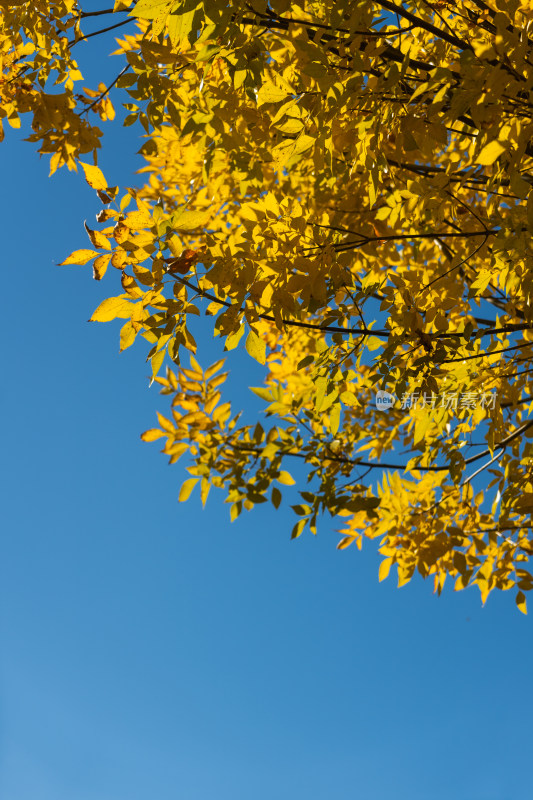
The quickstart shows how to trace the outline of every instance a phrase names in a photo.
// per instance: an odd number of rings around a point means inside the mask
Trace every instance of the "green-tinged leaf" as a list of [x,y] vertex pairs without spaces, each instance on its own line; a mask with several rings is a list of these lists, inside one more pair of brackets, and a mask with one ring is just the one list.
[[257,102],[258,106],[264,105],[266,103],[276,103],[287,99],[287,91],[284,89],[277,86],[273,82],[266,81],[260,88],[257,95]]
[[249,355],[261,364],[264,365],[266,361],[266,346],[265,341],[252,330],[251,329],[247,337],[245,346]]
[[197,12],[195,8],[182,14],[170,14],[167,20],[167,27],[170,39],[174,48],[178,48],[188,45],[188,38],[193,29],[195,16]]
[[208,223],[213,213],[209,210],[199,211],[183,209],[175,213],[172,218],[172,229],[180,231],[186,231],[200,229],[204,228]]
[[329,424],[331,435],[335,435],[338,431],[340,423],[341,407],[339,403],[336,403],[331,409],[329,413],[330,424]]
[[255,395],[268,402],[271,402],[273,398],[271,390],[260,387],[250,387],[250,389]]
[[175,5],[175,0],[138,0],[133,9],[129,12],[130,16],[146,19],[154,19],[165,13],[170,13],[170,9]]

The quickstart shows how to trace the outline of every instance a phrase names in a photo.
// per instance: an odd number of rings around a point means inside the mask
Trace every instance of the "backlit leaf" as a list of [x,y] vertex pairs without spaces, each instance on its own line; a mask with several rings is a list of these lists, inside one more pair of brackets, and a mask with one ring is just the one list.
[[199,478],[190,478],[185,481],[182,485],[179,495],[179,501],[182,502],[186,501],[189,497],[196,484],[198,483]]
[[264,366],[266,359],[266,345],[263,339],[256,334],[253,330],[250,330],[246,340],[246,349],[250,356]]
[[90,261],[94,257],[100,255],[96,251],[84,249],[80,249],[75,251],[68,256],[63,262],[61,262],[60,266],[67,265],[84,265]]
[[90,187],[96,190],[102,191],[107,188],[107,183],[101,170],[96,166],[84,163],[85,162],[79,162],[83,169],[85,176],[85,178]]
[[122,296],[112,298],[108,298],[100,304],[91,317],[90,321],[106,322],[113,320],[118,317],[121,318],[127,318],[131,316],[132,310],[132,306],[131,302]]

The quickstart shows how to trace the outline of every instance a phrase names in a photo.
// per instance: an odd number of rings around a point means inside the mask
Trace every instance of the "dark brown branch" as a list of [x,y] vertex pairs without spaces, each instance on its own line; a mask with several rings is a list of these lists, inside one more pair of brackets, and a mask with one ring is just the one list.
[[472,50],[472,47],[465,41],[453,35],[449,34],[431,23],[421,19],[411,12],[401,6],[399,6],[389,0],[375,0],[376,4],[410,21],[414,26],[425,30],[431,33],[437,37],[462,50]]
[[90,38],[104,33],[125,25],[135,21],[134,17],[115,24],[91,33],[83,35],[75,39],[68,42],[68,47],[70,48],[82,41]]
[[[406,464],[376,463],[372,463],[357,459],[350,459],[328,454],[321,457],[321,460],[326,460],[338,463],[364,467],[371,469],[377,468],[380,469],[398,469],[405,470]],[[260,456],[262,451],[252,446],[240,445],[229,442],[225,442],[226,445],[238,450],[254,453]],[[307,460],[309,454],[298,452],[283,451],[279,450],[276,454],[282,456],[291,456]],[[427,467],[415,467],[414,469],[425,471],[448,471],[450,467],[425,466]]]
[[465,356],[457,357],[459,358],[447,359],[439,363],[444,364],[458,362],[480,358],[490,357],[495,354],[499,354],[530,346],[533,344],[529,342],[524,342],[517,345],[504,348],[497,350]]
[[[345,328],[338,326],[324,326],[319,324],[281,318],[284,325],[316,330],[328,333],[341,333],[345,335],[353,334],[361,336],[376,336],[380,338],[389,338],[391,334],[386,330],[374,330],[366,327],[356,328]],[[533,330],[533,323],[521,323],[504,325],[498,328],[494,327],[471,332],[471,339],[502,333],[516,332],[526,330]],[[208,292],[184,278],[177,276],[169,271],[167,273],[180,283],[189,288],[204,298],[228,308],[233,308],[233,303],[223,300]],[[466,335],[464,331],[428,334],[433,340],[444,340],[450,338],[462,338]],[[263,313],[258,313],[258,317],[263,320],[273,322],[277,321],[274,316]],[[527,343],[517,346],[522,347],[527,346]],[[483,355],[491,355],[491,352]],[[461,361],[462,358],[456,360]]]
[[533,420],[530,420],[523,425],[503,440],[494,446],[493,450],[487,449],[480,453],[465,460],[465,465],[473,463],[481,458],[491,454],[499,449],[504,449],[513,441],[521,435],[533,425]]
[[[451,238],[469,238],[477,236],[486,236],[498,234],[499,229],[489,229],[487,230],[460,232],[443,232],[417,233],[382,235],[367,237],[360,241],[343,242],[331,245],[336,252],[344,252],[353,249],[357,249],[370,243],[392,241],[426,239]],[[307,248],[301,252],[308,253],[314,250],[319,251],[326,245],[322,244]]]
[[121,76],[125,74],[129,68],[130,64],[127,64],[121,71],[113,81],[107,88],[107,89],[95,98],[93,102],[80,112],[79,111],[79,116],[87,113],[103,99],[117,83]]
[[[345,328],[337,326],[324,326],[319,324],[281,318],[284,325],[315,330],[327,333],[342,333],[346,335],[353,334],[360,336],[374,335],[375,336],[388,338],[391,335],[389,331],[367,329],[365,328]],[[220,299],[196,286],[184,278],[179,277],[172,275],[178,282],[186,286],[197,293],[198,295],[224,306],[228,308],[233,308],[234,304]],[[258,318],[271,322],[278,322],[274,316],[263,313],[258,313]]]
[[128,13],[130,9],[117,9],[116,11],[112,8],[105,9],[96,11],[85,12],[87,11],[81,11],[79,16],[82,18],[86,18],[99,16],[114,13]]
[[[366,467],[370,469],[393,469],[406,470],[407,464],[377,463],[367,462],[360,459],[351,459],[328,454],[322,458],[334,462],[356,466]],[[530,420],[495,446],[493,451],[488,449],[480,453],[465,460],[465,465],[473,463],[489,454],[498,450],[503,451],[496,458],[500,457],[509,444],[533,425],[533,420]],[[260,456],[262,451],[256,447],[228,442],[226,440],[225,444],[235,449],[253,453]],[[450,466],[415,466],[411,468],[416,471],[435,472],[450,471]],[[307,461],[310,454],[300,452],[278,451],[276,455],[297,457]],[[478,472],[466,480],[471,481]]]

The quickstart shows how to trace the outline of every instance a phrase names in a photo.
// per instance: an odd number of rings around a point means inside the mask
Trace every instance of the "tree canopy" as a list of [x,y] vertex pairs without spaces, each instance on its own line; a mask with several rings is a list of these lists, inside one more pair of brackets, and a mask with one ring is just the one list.
[[[525,592],[533,587],[526,561],[533,552],[533,401],[531,397],[533,328],[533,0],[410,1],[326,0],[116,0],[114,8],[86,10],[75,0],[0,2],[0,117],[15,130],[29,114],[31,143],[50,158],[50,170],[77,169],[96,192],[97,223],[63,265],[92,265],[94,279],[101,280],[110,266],[121,272],[122,293],[104,299],[91,318],[100,322],[121,319],[120,350],[146,339],[152,375],[171,407],[142,438],[161,441],[171,463],[184,463],[189,473],[179,497],[186,501],[197,483],[204,504],[212,486],[223,491],[232,518],[267,501],[279,508],[283,495],[295,496],[293,537],[316,530],[322,516],[340,533],[339,549],[375,538],[382,557],[380,580],[395,566],[401,586],[418,571],[440,594],[449,575],[456,590],[477,584],[484,602],[492,589],[513,590],[519,610],[526,611]],[[228,398],[223,361],[206,364],[190,330],[198,316],[229,351],[240,348],[264,367],[264,383],[251,389],[257,413],[251,423]],[[96,164],[118,104],[127,110],[122,124],[140,126],[144,164],[132,187],[118,187]],[[116,28],[116,79],[86,88],[76,59],[79,45]]]

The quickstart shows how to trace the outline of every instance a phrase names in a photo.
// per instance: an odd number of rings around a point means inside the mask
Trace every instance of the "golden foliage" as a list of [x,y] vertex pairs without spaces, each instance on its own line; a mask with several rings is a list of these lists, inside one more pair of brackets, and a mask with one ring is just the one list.
[[[139,335],[149,342],[152,377],[172,399],[171,415],[142,436],[145,441],[165,438],[164,452],[172,463],[187,455],[189,476],[179,496],[185,501],[198,483],[204,504],[211,486],[223,489],[233,517],[262,502],[282,503],[281,486],[297,485],[295,538],[328,512],[342,533],[339,549],[377,538],[382,556],[380,581],[396,566],[400,586],[416,573],[432,579],[439,594],[448,575],[457,589],[476,584],[484,602],[492,589],[517,589],[516,604],[523,611],[533,579],[523,564],[533,552],[531,513],[533,509],[531,364],[533,336],[533,41],[530,37],[531,2],[421,3],[233,0],[160,0],[116,1],[112,17],[130,26],[115,51],[123,66],[112,84],[73,92],[82,75],[71,54],[89,17],[75,1],[0,4],[0,117],[15,129],[28,113],[39,152],[51,155],[51,169],[80,167],[102,203],[98,230],[86,229],[94,250],[77,249],[62,264],[94,263],[93,274],[100,281],[109,264],[122,272],[123,295],[103,300],[92,320],[125,319],[119,338],[123,350]],[[240,347],[265,368],[265,383],[251,392],[270,425],[244,424],[225,397],[221,362],[204,371],[191,354],[191,367],[183,367],[182,351],[197,352],[189,321],[205,310],[227,351]],[[101,147],[102,131],[88,119],[114,120],[111,94],[125,101],[127,125],[139,125],[144,134],[143,188],[118,191],[86,157]],[[166,357],[176,365],[159,378]]]

